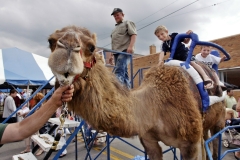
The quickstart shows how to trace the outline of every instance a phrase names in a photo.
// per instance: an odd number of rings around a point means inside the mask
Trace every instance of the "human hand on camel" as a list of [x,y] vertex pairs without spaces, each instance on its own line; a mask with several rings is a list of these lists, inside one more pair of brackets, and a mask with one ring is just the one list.
[[62,104],[62,102],[68,102],[72,100],[73,93],[74,91],[74,87],[72,83],[71,85],[67,86],[69,85],[65,86],[61,86],[55,90],[54,94],[52,95],[51,99],[48,100],[52,102],[52,103],[58,105],[56,106],[61,106]]
[[164,60],[163,62],[162,60],[158,62],[158,66],[160,66],[164,65]]

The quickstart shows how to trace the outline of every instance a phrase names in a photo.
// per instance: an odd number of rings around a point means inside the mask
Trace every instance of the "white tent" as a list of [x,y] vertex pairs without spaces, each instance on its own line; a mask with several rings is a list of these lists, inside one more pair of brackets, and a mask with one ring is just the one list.
[[[46,83],[49,79],[53,77],[53,75],[48,65],[48,58],[31,53],[17,48],[9,48],[5,49],[0,49],[0,84],[4,84],[5,83],[12,85],[21,86],[42,85]],[[54,85],[55,81],[55,77],[50,81],[50,85]]]

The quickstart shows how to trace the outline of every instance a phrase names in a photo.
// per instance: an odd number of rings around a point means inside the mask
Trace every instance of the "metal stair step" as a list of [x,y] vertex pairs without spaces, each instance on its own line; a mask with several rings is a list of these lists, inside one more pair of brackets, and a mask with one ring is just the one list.
[[15,155],[12,157],[12,160],[37,160],[37,158],[31,153],[33,152],[29,152],[27,153]]
[[[53,140],[54,142],[54,137],[50,136],[52,135],[46,134],[41,134],[39,135],[35,135],[31,136],[31,139],[38,144],[40,148],[41,148],[45,151],[47,151],[45,152],[49,151],[52,145]],[[57,150],[61,149],[65,142],[66,141],[62,141],[61,139],[65,137],[61,137],[60,141],[59,142],[57,146],[57,147],[56,151]],[[39,137],[44,137],[44,139],[42,138]],[[47,140],[44,140],[45,139]]]

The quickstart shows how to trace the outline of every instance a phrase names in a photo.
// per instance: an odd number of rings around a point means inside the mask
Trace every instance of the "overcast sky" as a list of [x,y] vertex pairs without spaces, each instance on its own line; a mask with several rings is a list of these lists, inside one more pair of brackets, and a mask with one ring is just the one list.
[[[69,25],[73,25],[85,27],[93,32],[97,33],[98,39],[97,46],[102,47],[111,48],[111,42],[110,35],[115,26],[114,18],[111,15],[112,10],[117,7],[121,8],[125,15],[125,20],[130,20],[134,22],[139,29],[159,19],[163,18],[149,26],[138,31],[138,33],[135,52],[139,54],[149,54],[149,46],[153,44],[157,46],[159,52],[161,43],[154,35],[155,28],[159,25],[165,25],[169,30],[169,32],[174,32],[183,33],[190,29],[199,35],[199,39],[206,41],[220,38],[240,33],[240,0],[152,0],[66,0],[49,0],[45,1],[41,0],[0,0],[0,48],[17,47],[24,50],[48,57],[50,53],[47,40],[49,35],[55,31]],[[191,3],[194,3],[179,11],[177,10]],[[169,16],[166,15],[176,11],[177,12]],[[166,18],[162,17],[167,16]]]

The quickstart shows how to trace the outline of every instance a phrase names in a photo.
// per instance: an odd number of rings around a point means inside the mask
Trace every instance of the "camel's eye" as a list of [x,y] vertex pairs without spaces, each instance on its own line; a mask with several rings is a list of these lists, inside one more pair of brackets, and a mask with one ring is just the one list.
[[95,49],[95,46],[93,45],[92,44],[89,48],[89,49],[92,54]]

